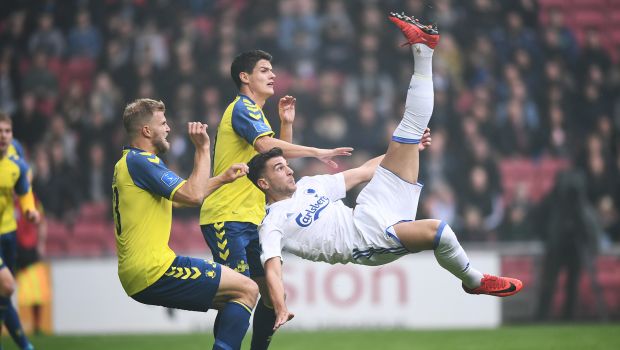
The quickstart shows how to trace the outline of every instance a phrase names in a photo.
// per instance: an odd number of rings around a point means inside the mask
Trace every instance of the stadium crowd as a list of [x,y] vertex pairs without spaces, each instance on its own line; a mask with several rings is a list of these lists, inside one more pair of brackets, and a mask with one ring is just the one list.
[[[0,109],[12,115],[15,137],[22,142],[34,171],[33,187],[49,215],[71,223],[83,202],[110,203],[112,169],[124,143],[121,116],[125,104],[140,96],[164,100],[172,127],[171,152],[164,157],[169,167],[187,177],[193,164],[192,145],[180,126],[193,119],[207,122],[212,140],[224,108],[233,98],[236,90],[229,76],[230,63],[237,53],[257,47],[274,55],[276,97],[288,94],[298,98],[293,140],[299,144],[328,148],[351,145],[355,150],[353,158],[340,162],[342,167],[354,166],[384,150],[394,127],[401,118],[406,86],[413,71],[409,50],[401,48],[402,35],[385,20],[388,11],[403,11],[437,22],[443,36],[434,56],[435,107],[431,122],[433,145],[424,155],[421,179],[426,183],[418,216],[443,218],[459,232],[462,241],[538,240],[545,232],[532,215],[554,185],[554,177],[560,170],[571,167],[584,171],[588,201],[595,209],[603,231],[602,242],[620,242],[620,152],[620,65],[620,47],[607,32],[614,23],[582,20],[578,26],[569,6],[547,6],[550,1],[520,0],[425,1],[417,0],[360,1],[276,0],[221,0],[147,1],[143,0],[59,1],[4,2],[0,7]],[[301,174],[316,173],[321,163],[303,159],[295,164]],[[276,121],[277,107],[275,97],[265,107],[266,115]],[[610,2],[596,1],[601,11],[619,9]]]

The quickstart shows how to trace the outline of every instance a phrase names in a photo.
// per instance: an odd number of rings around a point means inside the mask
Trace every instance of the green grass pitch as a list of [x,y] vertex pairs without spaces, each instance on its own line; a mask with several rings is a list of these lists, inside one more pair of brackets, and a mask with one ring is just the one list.
[[[375,349],[387,350],[398,349],[435,350],[453,349],[466,350],[504,350],[519,349],[598,350],[620,349],[620,324],[609,324],[605,325],[589,324],[587,325],[537,325],[504,327],[494,330],[406,331],[402,330],[384,331],[357,330],[343,331],[300,332],[284,331],[277,334],[269,348],[275,350],[294,349],[299,350],[322,349],[352,350]],[[212,339],[210,334],[196,334],[140,335],[71,336],[39,336],[31,338],[36,350],[66,350],[77,349],[100,350],[185,350],[212,349]],[[17,349],[5,335],[2,340],[5,350]],[[249,337],[246,337],[242,349],[249,349]]]

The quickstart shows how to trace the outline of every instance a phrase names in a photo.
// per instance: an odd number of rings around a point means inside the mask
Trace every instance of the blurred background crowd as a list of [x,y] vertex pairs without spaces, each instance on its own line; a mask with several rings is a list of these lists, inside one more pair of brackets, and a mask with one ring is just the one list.
[[[182,128],[186,121],[200,120],[208,123],[213,142],[220,116],[237,93],[228,73],[231,61],[239,52],[260,47],[274,56],[276,94],[263,109],[274,127],[278,127],[277,100],[286,93],[298,98],[294,135],[295,143],[320,147],[353,146],[356,154],[351,158],[338,160],[344,169],[384,152],[392,131],[401,118],[408,84],[413,70],[413,57],[400,32],[385,18],[389,11],[403,11],[437,23],[443,36],[434,56],[435,107],[431,124],[434,145],[423,153],[421,179],[426,185],[417,216],[442,218],[454,226],[462,242],[548,240],[549,216],[562,203],[579,203],[595,215],[594,245],[609,247],[620,241],[619,190],[620,151],[620,1],[611,0],[488,0],[454,1],[388,0],[384,1],[256,0],[140,0],[9,1],[0,3],[0,108],[13,116],[14,135],[23,145],[34,171],[33,188],[46,210],[50,227],[47,245],[49,256],[114,254],[114,242],[109,212],[111,176],[125,139],[120,118],[125,104],[136,98],[146,97],[164,100],[171,129],[171,150],[164,158],[170,168],[187,177],[193,164],[193,149]],[[578,169],[574,196],[563,199],[556,175],[567,170]],[[320,163],[305,159],[295,163],[298,176],[323,170]],[[193,241],[202,241],[196,222],[180,221],[175,226],[197,232]]]

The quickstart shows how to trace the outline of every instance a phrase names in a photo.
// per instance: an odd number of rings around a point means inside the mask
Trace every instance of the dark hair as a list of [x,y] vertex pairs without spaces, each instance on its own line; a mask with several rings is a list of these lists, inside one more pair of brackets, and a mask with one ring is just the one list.
[[144,98],[142,99],[138,99],[134,101],[126,106],[123,115],[123,121],[126,132],[130,135],[138,132],[142,126],[150,121],[155,112],[160,111],[165,112],[165,106],[163,102]]
[[270,150],[264,153],[260,153],[254,156],[248,163],[249,171],[247,175],[248,179],[256,186],[260,189],[257,183],[258,179],[262,177],[266,166],[266,162],[273,158],[283,156],[283,152],[281,148],[275,147]]
[[271,62],[272,58],[272,55],[264,51],[260,50],[253,50],[251,51],[243,52],[235,57],[231,65],[230,75],[238,89],[242,88],[241,87],[241,80],[239,76],[240,73],[243,72],[251,74],[257,63],[259,61],[263,59]]

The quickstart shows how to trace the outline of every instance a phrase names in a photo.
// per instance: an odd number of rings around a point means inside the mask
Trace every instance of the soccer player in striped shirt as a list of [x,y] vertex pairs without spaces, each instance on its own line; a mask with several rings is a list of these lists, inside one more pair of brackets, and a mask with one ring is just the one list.
[[16,237],[17,222],[15,216],[13,195],[17,194],[19,203],[23,213],[27,220],[31,222],[38,222],[39,214],[35,207],[31,186],[28,176],[29,168],[23,159],[23,154],[18,152],[22,150],[13,138],[11,117],[0,111],[0,327],[4,322],[20,349],[35,349],[25,336],[17,312],[11,302],[10,298],[15,288],[14,272],[16,261],[17,242]]
[[219,310],[220,324],[216,333],[213,349],[239,349],[249,324],[249,320],[258,294],[258,287],[251,279],[235,272],[229,268],[208,260],[176,255],[169,246],[172,217],[172,202],[198,207],[208,195],[224,184],[233,182],[247,173],[246,164],[234,164],[220,175],[210,178],[210,140],[206,132],[207,125],[197,122],[188,123],[188,134],[195,147],[194,168],[187,180],[181,178],[167,167],[158,156],[171,148],[167,138],[170,129],[166,120],[164,102],[147,99],[139,99],[126,106],[123,116],[123,122],[130,140],[129,145],[124,148],[122,157],[115,165],[112,187],[113,191],[113,211],[118,262],[118,274],[123,288],[130,297],[141,303],[194,311]]

